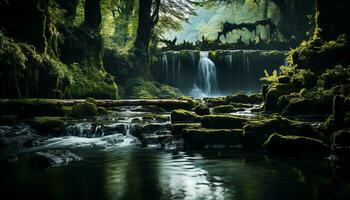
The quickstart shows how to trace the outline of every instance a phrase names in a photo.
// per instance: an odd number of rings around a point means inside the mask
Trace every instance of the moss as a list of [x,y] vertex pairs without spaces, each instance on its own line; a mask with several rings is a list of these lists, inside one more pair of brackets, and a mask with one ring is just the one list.
[[171,112],[171,123],[189,123],[198,122],[200,121],[200,117],[196,114],[192,112],[182,109],[178,109]]
[[165,115],[155,115],[155,120],[161,122],[165,122],[170,121],[170,117]]
[[247,120],[247,119],[242,118],[234,116],[228,115],[210,115],[202,117],[201,123],[204,128],[209,128],[228,129],[238,129],[242,128]]
[[231,96],[227,96],[226,99],[228,102],[235,103],[243,103],[248,104],[250,103],[250,99],[248,95],[244,93],[239,93]]
[[51,135],[58,131],[64,126],[65,122],[64,122],[62,117],[51,117],[45,116],[43,117],[36,117],[30,121],[30,122],[35,130],[41,135]]
[[206,115],[210,115],[210,110],[207,105],[203,104],[200,104],[194,108],[194,112],[198,115],[202,115],[200,116]]
[[98,115],[98,110],[95,104],[87,102],[83,102],[83,103],[76,104],[73,108],[72,113],[71,111],[71,116],[75,118],[89,118],[94,117]]
[[144,115],[143,114],[142,119],[144,121],[151,121],[155,119],[155,114],[149,113],[148,113]]
[[175,137],[181,137],[181,133],[182,134],[184,129],[199,129],[201,125],[200,123],[178,123],[174,124],[171,124],[170,129],[172,133]]
[[218,106],[221,105],[228,105],[230,102],[229,103],[225,97],[218,97],[216,98],[206,98],[204,99],[206,104],[207,104],[207,106],[211,108],[212,107]]
[[97,107],[97,111],[98,115],[108,115],[109,114],[108,110],[107,110],[103,107]]
[[217,113],[215,114],[222,113],[230,113],[235,112],[243,110],[239,108],[235,108],[234,106],[230,105],[219,105],[221,106],[217,106],[213,108],[213,113]]
[[268,138],[272,133],[277,132],[281,134],[288,135],[301,136],[308,137],[324,141],[327,141],[326,137],[319,131],[314,128],[308,123],[290,120],[286,118],[284,118],[279,115],[273,115],[268,118],[254,121],[254,120],[246,122],[248,123],[244,127],[244,147],[247,149],[259,149],[261,146]]
[[186,148],[202,148],[206,146],[213,146],[222,145],[227,147],[240,145],[242,140],[242,130],[240,129],[207,129],[201,128],[199,129],[185,129],[183,130],[181,135],[184,140],[184,144]]
[[264,106],[264,111],[272,112],[276,111],[280,111],[284,108],[278,106],[279,97],[284,96],[282,95],[287,95],[294,92],[298,92],[299,90],[299,89],[290,84],[273,84],[269,86],[268,89],[265,99]]
[[263,148],[277,153],[300,154],[304,155],[311,154],[316,154],[324,156],[324,155],[328,155],[330,151],[329,146],[324,143],[320,140],[315,139],[301,136],[294,136],[290,135],[286,136],[278,134],[279,133],[275,133],[270,135],[270,136],[262,146]]

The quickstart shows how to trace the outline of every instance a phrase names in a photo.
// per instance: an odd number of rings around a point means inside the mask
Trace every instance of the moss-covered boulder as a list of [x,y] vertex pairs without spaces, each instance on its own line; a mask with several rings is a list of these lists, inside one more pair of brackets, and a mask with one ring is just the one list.
[[209,107],[205,104],[201,104],[199,105],[194,108],[194,112],[198,115],[202,115],[200,116],[206,115],[210,115],[210,111]]
[[247,120],[248,119],[241,118],[236,116],[226,115],[207,115],[209,116],[204,116],[201,121],[202,127],[206,128],[225,129],[241,129],[244,125]]
[[47,116],[43,117],[37,117],[33,118],[30,122],[39,135],[53,135],[57,132],[62,129],[65,124],[64,119],[61,117],[52,117]]
[[248,124],[244,126],[244,140],[243,147],[247,149],[259,149],[263,143],[267,140],[272,133],[277,132],[281,134],[286,135],[302,136],[317,139],[323,141],[328,141],[328,140],[323,133],[314,128],[308,123],[290,120],[282,117],[279,115],[272,115],[270,118],[247,122]]
[[208,146],[224,146],[222,147],[236,146],[241,144],[242,136],[242,129],[207,129],[202,128],[198,129],[184,129],[181,134],[183,139],[184,139],[185,147],[188,148],[202,148]]
[[244,109],[242,108],[236,108],[232,105],[219,105],[221,106],[217,106],[213,108],[213,113],[217,114],[224,113],[231,113],[240,111],[244,111]]
[[199,116],[193,112],[187,110],[181,109],[176,109],[178,110],[173,110],[171,113],[171,123],[193,123],[200,122],[200,116]]
[[249,96],[250,100],[250,104],[261,104],[263,102],[263,98],[261,93],[254,93],[256,94],[252,94]]
[[207,106],[211,108],[212,107],[218,106],[221,105],[228,105],[229,103],[226,99],[225,97],[219,97],[215,98],[204,98],[204,100]]
[[266,112],[270,112],[281,111],[283,108],[279,106],[278,102],[280,97],[284,95],[287,95],[293,92],[299,92],[299,89],[290,84],[271,84],[267,90],[267,91],[264,104],[264,111]]
[[77,104],[73,107],[72,113],[71,111],[71,116],[75,118],[89,118],[94,117],[98,115],[98,110],[96,105],[92,103],[88,102],[85,102]]
[[269,150],[276,153],[281,153],[294,154],[307,155],[312,154],[324,156],[329,155],[330,151],[329,146],[320,140],[315,139],[302,136],[298,136],[288,135],[287,136],[276,133],[275,133],[271,135],[270,136],[262,146],[263,149]]
[[200,123],[177,123],[175,124],[171,124],[170,129],[170,130],[174,136],[178,138],[179,137],[180,137],[184,129],[198,129],[202,126],[201,125]]
[[250,97],[247,94],[243,93],[239,93],[234,95],[228,96],[227,95],[226,99],[228,102],[237,103],[243,103],[248,104],[252,101],[250,101]]
[[323,100],[324,99],[318,99],[314,98],[312,99],[295,99],[293,100],[283,109],[282,114],[288,116],[296,116],[304,115],[313,116],[311,115],[318,116],[327,116],[331,113],[332,109],[332,102],[328,102]]

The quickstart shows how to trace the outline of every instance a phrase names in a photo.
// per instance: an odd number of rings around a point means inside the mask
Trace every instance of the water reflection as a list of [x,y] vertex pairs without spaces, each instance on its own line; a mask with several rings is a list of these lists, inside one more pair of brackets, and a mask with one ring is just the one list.
[[350,199],[349,183],[334,175],[327,160],[307,158],[284,158],[260,154],[252,154],[238,151],[208,152],[183,152],[161,151],[157,149],[141,149],[134,146],[120,148],[113,151],[100,151],[92,148],[73,150],[85,160],[67,166],[52,168],[42,171],[31,169],[21,158],[18,165],[2,166],[3,170],[0,171],[1,180],[0,191],[5,196],[9,195],[15,199],[101,199],[235,199],[240,200],[277,199],[299,199]]

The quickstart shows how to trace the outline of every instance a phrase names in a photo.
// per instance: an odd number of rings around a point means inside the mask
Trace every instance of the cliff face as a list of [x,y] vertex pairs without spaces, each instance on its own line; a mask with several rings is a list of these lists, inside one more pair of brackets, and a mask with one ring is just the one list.
[[[95,13],[100,13],[99,6],[94,9],[85,10],[85,16],[89,16],[93,13],[92,17],[86,17],[84,22],[80,25],[75,24],[76,13],[79,0],[75,0],[63,3],[58,0],[31,0],[27,1],[17,0],[1,1],[0,6],[0,83],[1,86],[0,97],[4,98],[23,97],[77,98],[93,97],[98,98],[117,98],[117,87],[112,76],[105,72],[102,59],[103,55],[103,41],[100,34],[99,24],[90,27],[88,19],[92,21],[94,16],[99,16]],[[91,3],[91,0],[84,3]]]

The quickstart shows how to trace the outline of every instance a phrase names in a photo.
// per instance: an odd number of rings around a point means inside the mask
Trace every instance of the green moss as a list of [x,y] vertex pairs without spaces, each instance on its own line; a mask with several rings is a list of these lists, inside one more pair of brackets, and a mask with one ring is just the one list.
[[143,121],[154,120],[155,118],[155,114],[149,113],[148,113],[144,115],[143,114],[142,119]]
[[227,129],[238,129],[242,128],[247,121],[247,119],[242,118],[234,116],[228,115],[210,115],[202,117],[201,123],[204,128],[208,128]]
[[64,122],[62,117],[50,117],[47,116],[43,117],[36,117],[33,119],[30,122],[36,131],[41,135],[51,135],[55,133],[57,131],[64,126],[65,122]]
[[213,108],[213,113],[230,113],[240,111],[242,110],[238,108],[233,107],[235,106],[229,105],[219,105],[221,106],[217,106]]
[[299,154],[304,154],[302,155],[311,154],[328,155],[330,151],[329,146],[324,143],[320,140],[315,139],[301,136],[296,136],[290,135],[286,136],[275,133],[271,135],[270,136],[262,146],[265,149],[270,150],[274,152],[280,153]]
[[73,108],[72,113],[71,111],[71,116],[75,118],[89,118],[94,117],[98,115],[98,110],[95,104],[87,102],[83,102],[83,103],[76,104]]
[[198,122],[200,121],[200,117],[196,114],[192,112],[182,109],[176,109],[178,110],[173,110],[171,113],[171,122],[174,123],[189,123]]
[[207,105],[203,104],[200,104],[194,108],[194,110],[197,115],[202,115],[200,116],[206,115],[210,115],[210,110]]
[[165,115],[155,115],[155,120],[156,120],[160,122],[165,122],[170,121],[170,117]]

